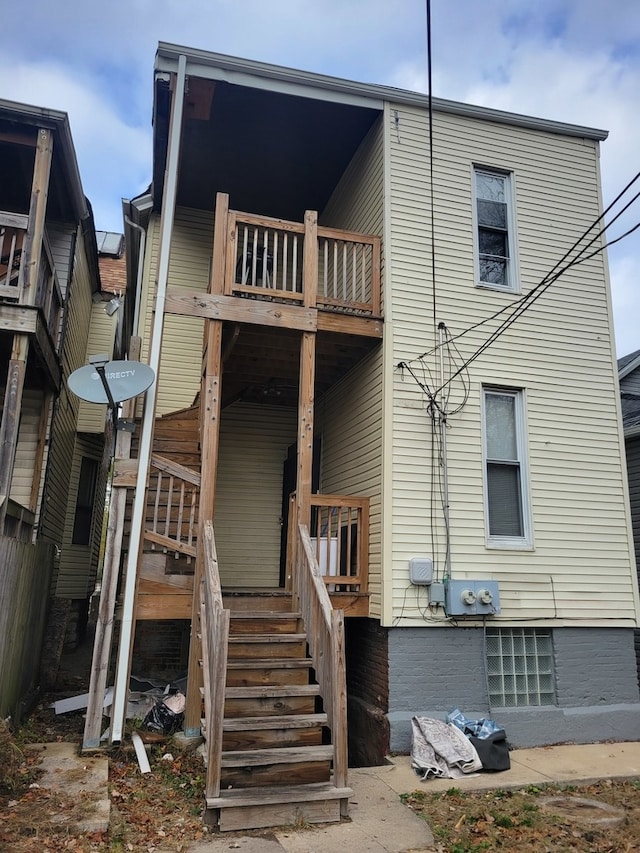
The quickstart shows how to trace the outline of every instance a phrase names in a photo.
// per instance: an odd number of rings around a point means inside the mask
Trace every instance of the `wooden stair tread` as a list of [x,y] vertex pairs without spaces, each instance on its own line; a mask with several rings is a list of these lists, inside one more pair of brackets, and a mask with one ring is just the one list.
[[227,669],[255,669],[262,668],[266,669],[291,668],[310,668],[314,665],[310,658],[249,658],[245,659],[232,659],[227,661]]
[[225,719],[223,723],[223,731],[262,730],[275,729],[280,727],[295,728],[308,728],[327,724],[327,716],[325,712],[315,714],[285,715],[266,717],[253,717]]
[[223,751],[221,758],[221,767],[225,769],[239,767],[254,767],[274,764],[308,762],[315,762],[332,761],[334,753],[332,745],[305,746],[269,748],[254,750],[243,750]]
[[229,636],[229,644],[252,643],[276,643],[299,642],[306,639],[306,633],[268,633],[264,634],[248,634]]
[[257,787],[249,789],[229,789],[221,792],[220,797],[206,798],[207,808],[218,808],[263,805],[293,802],[309,802],[328,799],[342,799],[350,797],[353,793],[352,788],[338,788],[329,782],[323,782],[304,785],[289,786]]
[[278,611],[256,610],[251,611],[237,610],[230,609],[230,616],[231,620],[252,619],[279,620],[285,621],[289,620],[302,618],[301,612],[297,611]]
[[265,685],[238,687],[226,687],[225,692],[225,698],[273,698],[285,696],[314,696],[319,695],[319,685],[313,684],[306,685],[295,685],[275,686]]

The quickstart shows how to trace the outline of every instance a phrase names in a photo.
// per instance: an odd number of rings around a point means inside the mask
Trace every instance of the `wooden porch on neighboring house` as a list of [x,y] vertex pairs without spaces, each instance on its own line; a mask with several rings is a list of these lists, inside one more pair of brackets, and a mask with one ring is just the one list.
[[[52,132],[45,128],[7,136],[8,141],[34,150],[30,192],[31,202],[29,213],[0,210],[0,362],[6,371],[3,381],[5,388],[0,429],[0,532],[29,539],[36,505],[45,446],[45,433],[53,395],[59,391],[62,377],[58,353],[63,300],[45,224],[53,150]],[[19,432],[23,392],[25,388],[45,389],[45,394],[31,499],[28,507],[22,507],[8,500]]]
[[[308,212],[302,224],[228,210],[228,196],[219,194],[216,207],[210,288],[205,293],[158,287],[164,311],[205,319],[202,380],[198,403],[187,413],[179,413],[184,459],[168,451],[171,415],[157,419],[144,412],[136,458],[131,458],[131,433],[118,432],[111,507],[84,748],[96,748],[99,740],[122,540],[126,529],[128,553],[111,732],[112,743],[121,739],[131,648],[136,619],[190,619],[192,624],[185,731],[189,736],[203,732],[207,745],[207,808],[210,821],[223,830],[283,824],[302,818],[311,822],[338,820],[347,811],[347,741],[344,615],[368,615],[369,499],[364,496],[311,494],[315,392],[329,387],[382,338],[379,237],[317,227],[317,214]],[[286,583],[276,590],[222,590],[213,531],[221,411],[238,399],[254,401],[267,392],[276,361],[279,387],[298,415],[295,489],[290,496],[286,543]],[[125,419],[134,416],[134,401],[125,404]],[[127,492],[134,487],[138,496],[128,509]],[[196,460],[184,449],[197,447]]]

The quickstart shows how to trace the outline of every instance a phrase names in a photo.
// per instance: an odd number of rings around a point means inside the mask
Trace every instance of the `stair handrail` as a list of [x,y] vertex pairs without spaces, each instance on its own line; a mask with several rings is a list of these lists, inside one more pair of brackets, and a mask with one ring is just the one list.
[[203,536],[203,568],[201,584],[201,621],[205,724],[207,753],[206,798],[220,796],[221,765],[226,679],[230,617],[230,611],[223,607],[222,591],[219,574],[213,523],[209,520],[204,522]]
[[[346,666],[344,632],[344,611],[333,609],[329,595],[317,562],[307,526],[299,523],[295,561],[296,565],[292,578],[292,592],[297,601],[305,623],[309,650],[320,688],[331,731],[334,750],[333,776],[335,787],[346,788],[348,772]],[[346,815],[347,802],[340,807]]]

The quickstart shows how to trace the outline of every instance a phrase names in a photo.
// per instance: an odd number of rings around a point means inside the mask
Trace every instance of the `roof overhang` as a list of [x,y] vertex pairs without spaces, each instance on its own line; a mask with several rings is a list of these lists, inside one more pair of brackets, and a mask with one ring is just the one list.
[[0,117],[20,123],[53,130],[55,135],[54,146],[54,168],[61,168],[64,183],[73,207],[75,220],[85,220],[89,214],[89,208],[84,194],[68,117],[66,112],[0,99]]
[[[186,56],[186,74],[289,94],[381,110],[385,102],[424,108],[428,107],[428,95],[383,85],[360,83],[343,79],[171,44],[160,41],[156,56],[155,73],[175,73],[180,55]],[[432,102],[434,110],[447,113],[546,132],[601,141],[607,138],[608,131],[589,127],[539,118],[433,97]]]

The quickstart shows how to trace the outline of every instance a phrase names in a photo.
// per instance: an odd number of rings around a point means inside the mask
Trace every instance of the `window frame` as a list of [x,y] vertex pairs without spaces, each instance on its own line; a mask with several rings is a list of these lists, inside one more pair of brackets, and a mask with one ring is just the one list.
[[[481,165],[475,162],[472,166],[472,181],[474,244],[474,275],[476,287],[508,293],[520,293],[520,281],[518,272],[515,207],[515,176],[513,171]],[[507,274],[507,284],[503,285],[495,283],[482,281],[480,277],[480,224],[478,220],[478,206],[477,177],[481,173],[506,179],[505,194],[507,213],[507,248],[508,254],[506,270]]]
[[[531,508],[529,468],[528,463],[528,445],[526,427],[526,398],[525,389],[490,384],[482,386],[481,407],[482,437],[483,489],[486,547],[498,549],[534,550]],[[487,397],[490,393],[513,397],[515,401],[514,412],[517,462],[519,466],[520,482],[520,508],[522,520],[522,536],[491,534],[489,504],[489,465],[492,460],[488,455],[487,404]]]
[[[71,534],[71,544],[75,547],[91,547],[93,536],[93,532],[95,508],[95,496],[99,475],[100,464],[98,460],[90,456],[82,455],[80,459],[78,474],[78,486],[76,492],[73,523]],[[84,500],[85,496],[89,497],[91,491],[90,502]]]
[[[554,661],[554,636],[552,628],[530,627],[488,627],[485,633],[485,646],[484,653],[489,700],[491,707],[506,709],[523,708],[544,708],[558,706],[556,671]],[[509,697],[512,701],[505,701]]]

